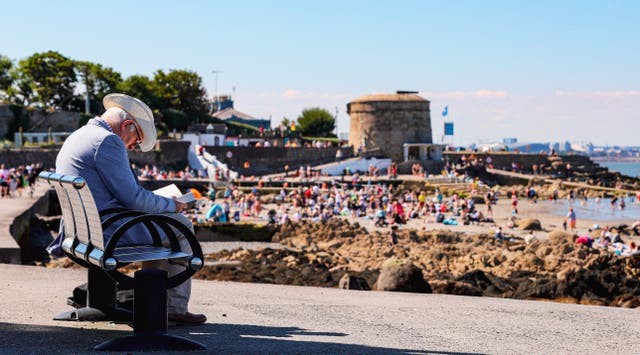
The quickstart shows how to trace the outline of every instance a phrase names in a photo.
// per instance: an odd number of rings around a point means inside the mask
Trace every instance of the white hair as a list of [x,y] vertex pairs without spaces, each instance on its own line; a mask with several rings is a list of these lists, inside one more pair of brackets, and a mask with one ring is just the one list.
[[[101,117],[111,125],[111,127],[117,126],[123,122],[128,119],[134,119],[129,113],[122,109],[118,107],[111,107],[105,111],[105,112]],[[135,125],[130,125],[128,129],[132,132],[136,130]]]
[[107,109],[105,113],[101,116],[104,118],[110,118],[114,121],[118,123],[120,123],[129,118],[129,114],[124,110],[118,107],[112,107],[108,109]]

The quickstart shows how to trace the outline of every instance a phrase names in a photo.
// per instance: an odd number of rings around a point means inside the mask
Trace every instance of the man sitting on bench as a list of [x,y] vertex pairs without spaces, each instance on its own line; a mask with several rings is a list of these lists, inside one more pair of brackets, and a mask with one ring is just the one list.
[[[66,139],[56,159],[56,173],[67,175],[80,176],[86,180],[99,211],[115,208],[133,209],[149,213],[160,213],[165,214],[179,221],[193,231],[192,222],[179,212],[185,210],[186,204],[172,199],[159,196],[143,188],[130,168],[127,150],[132,150],[138,145],[144,153],[154,149],[157,137],[153,114],[147,105],[138,99],[122,94],[109,94],[102,99],[106,111],[103,115],[89,120],[87,124],[74,132]],[[168,291],[168,317],[170,321],[191,324],[199,324],[206,322],[206,315],[187,312],[191,289],[191,279]],[[119,241],[119,245],[152,244],[152,238],[149,232],[142,226],[134,226]],[[169,277],[182,271],[182,266],[168,264],[167,260],[143,263],[143,268],[153,267],[168,271]],[[118,225],[118,223],[104,231],[105,243]],[[179,238],[183,250],[191,250],[185,238]]]

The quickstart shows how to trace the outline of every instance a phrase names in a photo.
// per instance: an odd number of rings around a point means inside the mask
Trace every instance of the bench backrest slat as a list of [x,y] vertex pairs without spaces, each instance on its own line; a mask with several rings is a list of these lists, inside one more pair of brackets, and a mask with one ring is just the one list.
[[69,198],[66,190],[62,187],[58,181],[52,181],[52,185],[56,191],[61,208],[63,218],[64,222],[63,221],[65,236],[65,238],[76,238],[76,228],[75,226],[76,222],[71,207]]
[[80,196],[78,192],[72,184],[62,184],[68,195],[76,222],[77,238],[79,242],[86,245],[90,245],[90,236],[85,211]]
[[81,197],[85,212],[90,236],[90,241],[94,248],[101,250],[104,250],[104,244],[100,216],[91,193],[88,185],[86,185],[78,191]]

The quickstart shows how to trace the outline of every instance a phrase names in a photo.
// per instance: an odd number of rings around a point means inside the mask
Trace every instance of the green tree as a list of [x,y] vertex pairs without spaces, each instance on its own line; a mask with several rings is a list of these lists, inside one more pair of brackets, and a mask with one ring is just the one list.
[[320,108],[303,109],[301,116],[299,116],[297,120],[300,126],[301,133],[306,136],[317,137],[330,137],[334,136],[332,132],[335,128],[335,119],[328,110]]
[[36,99],[41,105],[60,108],[66,108],[74,96],[74,89],[76,81],[76,76],[74,68],[75,64],[74,61],[54,51],[49,51],[44,53],[37,53],[19,62],[18,71],[32,87],[36,95]]
[[293,121],[289,119],[286,117],[284,117],[281,122],[281,126],[286,129],[289,129]]
[[160,101],[161,109],[171,108],[182,111],[192,117],[196,117],[207,112],[206,91],[202,84],[202,79],[197,73],[186,70],[172,70],[167,73],[159,69],[154,76],[154,84],[155,92]]
[[166,109],[161,112],[162,114],[162,122],[166,125],[169,130],[185,131],[190,123],[188,118],[186,114],[182,111],[173,109]]
[[11,70],[13,66],[13,63],[10,58],[0,55],[0,91],[4,92],[8,97],[7,90],[11,87],[13,80],[11,74]]
[[5,138],[12,141],[14,140],[14,133],[18,132],[21,130],[25,131],[29,129],[30,125],[30,118],[26,110],[23,106],[15,105],[9,105],[9,108],[12,112],[15,118],[9,122],[7,132]]
[[137,98],[144,102],[153,110],[159,110],[161,107],[158,97],[156,95],[153,81],[146,76],[142,75],[134,75],[129,77],[117,85],[117,91]]
[[81,82],[86,85],[90,99],[90,107],[92,112],[98,112],[102,110],[101,100],[106,95],[116,91],[117,86],[122,82],[122,78],[121,74],[108,67],[103,67],[102,65],[95,63],[83,61],[77,61],[75,64],[75,68],[79,77],[81,78]]
[[34,101],[34,96],[35,94],[33,88],[34,87],[33,80],[28,77],[18,70],[15,66],[9,73],[12,82],[11,86],[7,88],[6,93],[9,98],[10,102],[17,105],[26,106],[31,105]]

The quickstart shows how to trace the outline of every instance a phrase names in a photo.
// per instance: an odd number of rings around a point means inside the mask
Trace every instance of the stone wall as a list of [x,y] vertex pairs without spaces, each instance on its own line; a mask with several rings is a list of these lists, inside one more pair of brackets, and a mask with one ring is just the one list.
[[[246,176],[282,172],[285,164],[289,165],[290,169],[297,169],[301,165],[314,165],[327,163],[335,160],[337,149],[342,149],[344,158],[352,157],[352,148],[294,148],[272,147],[265,148],[206,146],[207,151],[239,173]],[[130,161],[138,166],[151,165],[163,167],[187,164],[188,156],[189,142],[168,140],[159,140],[159,150],[144,153],[138,150],[129,153]],[[32,148],[0,150],[0,162],[12,167],[24,164],[37,163],[42,163],[46,169],[55,167],[55,160],[60,147],[55,148]],[[245,170],[244,165],[247,160],[250,164],[250,168]],[[232,158],[227,158],[228,151],[232,154]]]
[[0,139],[4,139],[6,135],[8,132],[10,122],[14,120],[14,115],[13,113],[10,109],[9,105],[2,104],[4,105],[0,105]]
[[160,140],[158,143],[158,150],[144,153],[139,150],[129,152],[130,161],[140,166],[148,165],[165,166],[176,164],[180,165],[188,163],[188,151],[190,142],[186,141],[164,140]]
[[398,164],[397,169],[399,174],[412,174],[411,170],[412,166],[416,163],[420,164],[426,173],[436,175],[440,174],[444,168],[446,162],[439,160],[427,160],[417,161],[406,161]]
[[[130,161],[140,166],[149,165],[165,166],[173,164],[184,164],[187,162],[189,142],[164,140],[159,141],[159,150],[145,153],[138,150],[129,153]],[[36,148],[8,149],[0,151],[0,163],[4,163],[8,166],[13,167],[25,164],[36,163],[42,163],[45,169],[55,168],[55,160],[59,150],[59,146],[55,148]]]
[[[335,147],[323,148],[304,148],[264,147],[260,148],[252,147],[236,147],[206,146],[206,151],[215,156],[217,159],[226,164],[233,170],[245,176],[259,175],[282,172],[285,164],[289,165],[290,170],[298,169],[301,166],[322,164],[334,161],[338,149],[342,149],[344,158],[352,157],[352,148],[339,148]],[[243,167],[245,162],[249,162],[250,166],[247,170]],[[227,153],[231,153],[229,158]]]
[[82,113],[77,112],[59,111],[50,114],[46,114],[42,111],[34,111],[29,114],[30,123],[31,127],[28,132],[48,132],[49,128],[54,132],[72,132],[78,129],[80,121],[82,117]]
[[463,156],[468,157],[472,155],[482,160],[485,165],[488,157],[490,157],[492,166],[497,169],[502,169],[511,170],[513,161],[517,163],[522,171],[529,173],[533,171],[532,167],[534,164],[539,166],[542,164],[547,167],[550,166],[550,158],[559,160],[564,164],[569,163],[582,170],[587,170],[600,168],[588,156],[576,155],[564,155],[551,157],[545,154],[529,154],[502,152],[492,152],[482,153],[470,151],[455,152],[446,150],[443,154],[443,160],[447,160],[452,163],[456,163]]
[[[48,132],[50,128],[53,132],[72,132],[79,128],[79,123],[82,117],[82,113],[77,112],[59,111],[49,114],[46,113],[40,110],[28,111],[30,124],[31,128],[27,132]],[[14,115],[10,108],[10,105],[4,104],[0,104],[0,137],[4,138],[8,132],[9,125],[14,119]],[[13,141],[13,136],[8,138]]]
[[10,167],[16,167],[20,165],[24,165],[34,163],[42,163],[45,169],[53,168],[55,165],[55,160],[59,150],[59,148],[27,148],[23,149],[7,149],[0,151],[0,162]]

